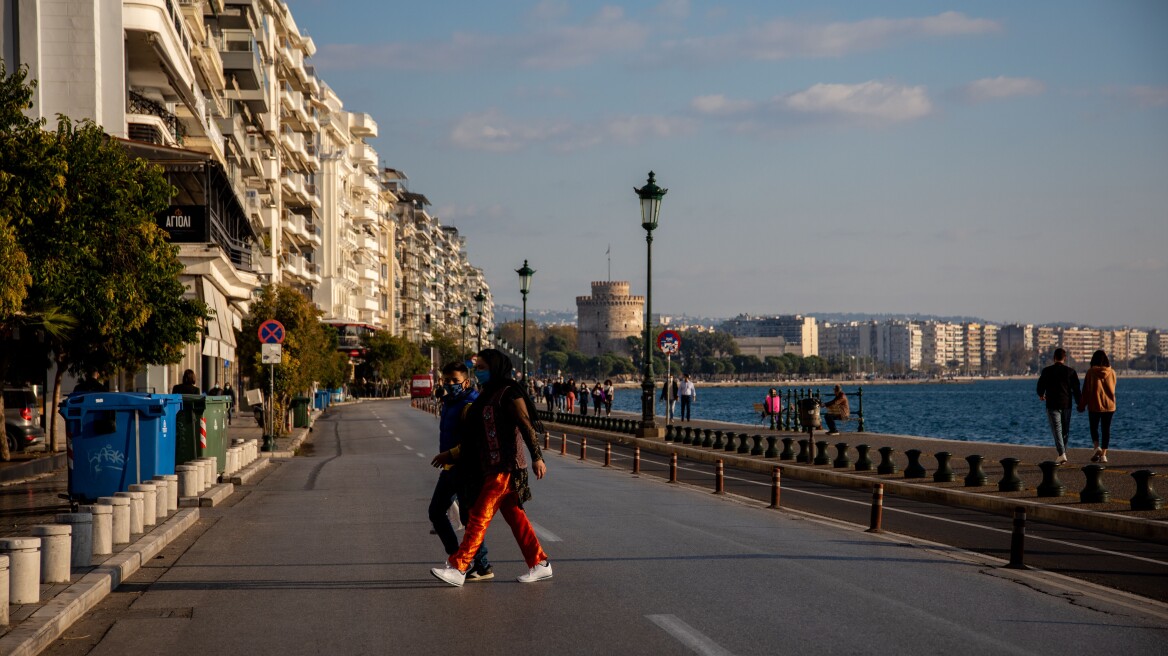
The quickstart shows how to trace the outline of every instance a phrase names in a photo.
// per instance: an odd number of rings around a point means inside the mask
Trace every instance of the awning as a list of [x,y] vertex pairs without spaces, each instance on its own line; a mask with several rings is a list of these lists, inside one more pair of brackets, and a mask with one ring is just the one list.
[[207,333],[204,339],[202,353],[206,356],[215,357],[228,361],[234,361],[236,344],[235,333],[235,327],[241,325],[241,319],[233,310],[223,293],[216,288],[210,279],[201,277],[201,296],[213,315],[207,322]]

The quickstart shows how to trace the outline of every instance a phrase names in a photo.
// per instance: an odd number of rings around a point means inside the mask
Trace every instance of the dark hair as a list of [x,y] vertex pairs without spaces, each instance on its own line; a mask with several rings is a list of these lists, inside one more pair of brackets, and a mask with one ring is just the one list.
[[443,376],[452,376],[456,373],[461,373],[465,375],[469,375],[469,371],[466,365],[460,361],[452,361],[442,367],[441,372]]
[[192,369],[188,369],[184,371],[182,380],[183,384],[188,384],[192,385],[196,384],[196,375]]
[[1090,367],[1099,366],[1110,367],[1110,361],[1104,350],[1101,349],[1094,352],[1090,361]]
[[1053,355],[1053,359],[1056,361],[1060,361],[1065,360],[1066,356],[1066,350],[1060,347],[1054,350]]
[[509,357],[502,352],[496,349],[484,349],[478,353],[478,358],[486,363],[490,376],[488,385],[512,380],[513,365]]

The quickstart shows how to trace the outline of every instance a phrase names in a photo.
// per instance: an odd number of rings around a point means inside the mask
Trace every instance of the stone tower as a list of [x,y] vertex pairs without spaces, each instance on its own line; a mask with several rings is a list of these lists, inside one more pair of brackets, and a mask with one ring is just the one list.
[[583,355],[596,356],[611,352],[629,356],[626,337],[641,336],[644,330],[644,296],[629,296],[629,283],[624,281],[591,282],[592,296],[577,296],[578,326],[577,348]]

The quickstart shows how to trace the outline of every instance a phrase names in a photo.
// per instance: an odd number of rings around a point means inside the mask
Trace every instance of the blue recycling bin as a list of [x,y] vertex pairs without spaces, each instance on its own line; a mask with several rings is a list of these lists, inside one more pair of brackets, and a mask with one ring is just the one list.
[[344,392],[342,388],[335,388],[331,391],[330,396],[331,402],[336,403],[342,402],[344,399]]
[[323,410],[328,407],[330,400],[330,393],[326,390],[317,390],[314,394],[314,407],[318,410]]
[[123,491],[127,491],[130,485],[151,480],[155,475],[175,474],[177,414],[182,404],[182,395],[104,392],[69,395],[58,407],[65,420],[68,445],[68,492],[71,499],[88,502]]

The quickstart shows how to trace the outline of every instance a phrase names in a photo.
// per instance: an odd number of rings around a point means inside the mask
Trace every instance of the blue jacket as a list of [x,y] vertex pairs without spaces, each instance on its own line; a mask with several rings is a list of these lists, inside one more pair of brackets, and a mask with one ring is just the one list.
[[440,442],[439,447],[440,451],[446,451],[460,444],[462,437],[458,430],[460,414],[465,406],[477,399],[479,393],[475,390],[468,390],[452,396],[444,395],[440,417]]

